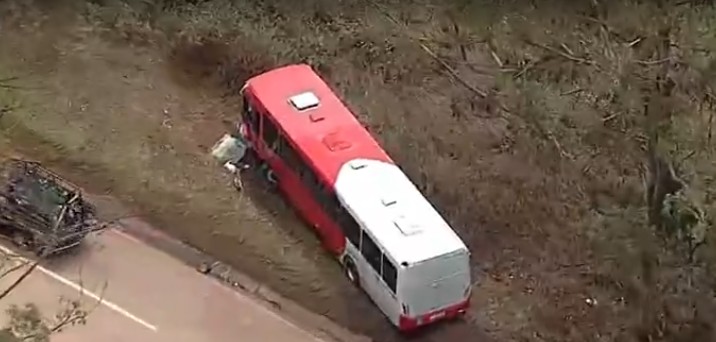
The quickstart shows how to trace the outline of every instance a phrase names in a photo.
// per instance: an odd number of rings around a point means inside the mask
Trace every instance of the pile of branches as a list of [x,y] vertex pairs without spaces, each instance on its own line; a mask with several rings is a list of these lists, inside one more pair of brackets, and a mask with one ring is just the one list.
[[39,231],[43,233],[58,232],[69,233],[76,232],[82,234],[87,232],[96,221],[94,208],[87,202],[82,199],[81,193],[78,189],[72,188],[56,176],[36,163],[14,159],[3,171],[0,177],[0,207],[3,211],[0,215],[0,223],[8,224],[26,230]]

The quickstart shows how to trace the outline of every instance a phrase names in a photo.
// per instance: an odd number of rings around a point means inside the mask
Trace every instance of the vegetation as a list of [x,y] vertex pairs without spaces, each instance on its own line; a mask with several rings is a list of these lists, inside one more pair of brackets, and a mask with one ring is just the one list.
[[[644,341],[708,341],[714,338],[715,289],[714,216],[714,96],[716,64],[716,9],[708,1],[617,1],[419,1],[401,5],[385,1],[159,1],[105,1],[77,6],[104,38],[140,51],[161,51],[178,82],[216,91],[209,96],[228,103],[248,76],[278,65],[303,61],[312,64],[336,89],[442,212],[472,249],[477,283],[470,325],[481,327],[500,340],[562,341],[589,340]],[[285,258],[246,233],[240,239],[277,266],[264,273],[244,259],[234,262],[275,286],[302,276],[288,270],[296,255]],[[312,296],[298,290],[290,293],[305,304],[359,330],[387,339],[383,331],[340,314],[341,291]],[[432,337],[451,336],[467,339],[472,330],[451,326],[433,333]],[[207,249],[220,249],[196,233],[179,232]],[[66,148],[66,141],[56,138],[51,142]]]

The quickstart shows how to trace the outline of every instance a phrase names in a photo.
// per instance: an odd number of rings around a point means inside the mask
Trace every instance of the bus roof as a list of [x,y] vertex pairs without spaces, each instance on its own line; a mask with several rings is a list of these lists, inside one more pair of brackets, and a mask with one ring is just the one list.
[[307,65],[300,64],[281,67],[248,79],[245,89],[287,135],[318,175],[334,187],[338,198],[357,220],[377,241],[396,262],[412,264],[445,254],[467,249],[462,241],[442,217],[362,125],[325,82]]
[[467,248],[460,238],[431,204],[396,164],[374,160],[356,159],[347,164],[340,170],[335,187],[337,195],[343,204],[359,222],[385,249],[384,253],[388,254],[398,263],[413,264],[439,256],[459,251],[467,252]]
[[278,68],[256,76],[247,81],[246,89],[285,133],[294,144],[296,148],[313,167],[317,175],[329,184],[334,184],[340,167],[350,160],[357,158],[366,158],[391,162],[390,158],[370,134],[320,76],[316,74],[309,65],[296,64]]

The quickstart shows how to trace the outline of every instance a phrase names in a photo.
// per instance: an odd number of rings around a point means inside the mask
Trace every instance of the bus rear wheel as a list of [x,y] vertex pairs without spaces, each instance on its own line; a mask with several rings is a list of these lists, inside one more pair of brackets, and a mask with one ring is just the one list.
[[356,287],[360,287],[360,277],[354,262],[350,257],[346,256],[345,259],[344,265],[344,269],[346,276],[351,283]]

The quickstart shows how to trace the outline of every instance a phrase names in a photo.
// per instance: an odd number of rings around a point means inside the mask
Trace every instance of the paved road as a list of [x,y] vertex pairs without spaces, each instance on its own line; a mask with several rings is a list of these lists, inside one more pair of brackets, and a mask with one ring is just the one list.
[[[80,295],[87,308],[96,307],[89,317],[87,325],[70,328],[53,338],[53,342],[76,341],[191,342],[226,342],[249,341],[314,342],[321,341],[308,332],[297,327],[259,302],[219,283],[164,253],[152,248],[120,231],[110,230],[89,239],[82,248],[38,269],[15,291],[1,303],[0,310],[12,303],[35,302],[48,313],[59,308],[58,297],[78,298]],[[16,277],[0,278],[0,289],[6,288]]]

